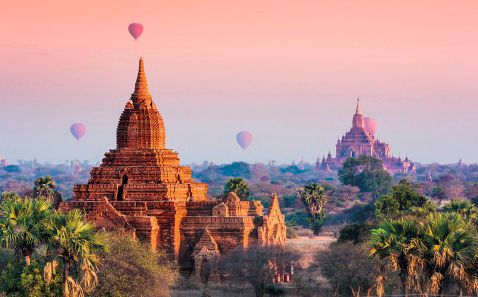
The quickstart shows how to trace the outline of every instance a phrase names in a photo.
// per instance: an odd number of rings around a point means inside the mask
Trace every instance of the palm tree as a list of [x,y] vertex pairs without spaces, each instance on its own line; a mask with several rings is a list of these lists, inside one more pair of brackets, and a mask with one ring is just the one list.
[[44,176],[37,178],[34,182],[34,186],[33,191],[35,199],[39,197],[44,197],[50,201],[55,209],[57,209],[61,201],[61,197],[60,193],[56,189],[56,184],[53,180],[51,176]]
[[55,195],[56,184],[53,180],[51,176],[42,176],[37,178],[34,182],[34,186],[33,190],[34,194],[34,197],[45,197],[51,199],[53,199]]
[[[97,285],[97,277],[96,273],[99,260],[96,252],[105,248],[103,237],[99,235],[92,224],[85,221],[83,214],[78,210],[74,210],[68,213],[63,213],[57,212],[51,218],[47,225],[47,229],[50,235],[49,250],[54,261],[60,261],[63,265],[63,296],[67,297],[72,296],[79,296],[83,295],[83,291],[89,292]],[[79,271],[79,273],[70,273]]]
[[451,200],[451,202],[450,202],[443,207],[443,211],[451,213],[449,212],[457,213],[463,217],[464,219],[476,224],[478,220],[478,211],[471,201],[457,198]]
[[9,199],[13,199],[19,197],[17,193],[11,192],[2,192],[0,196],[0,203],[1,203],[5,200]]
[[[408,296],[410,286],[416,284],[415,281],[423,264],[423,262],[420,257],[423,245],[420,240],[421,234],[421,229],[415,220],[407,219],[402,219],[396,220],[389,220],[382,223],[379,228],[373,230],[370,241],[371,247],[370,254],[377,256],[385,262],[384,272],[391,269],[398,272],[402,286],[402,291],[404,296]],[[380,283],[376,286],[379,292],[383,291],[381,282],[384,278],[383,274],[379,279]]]
[[477,263],[476,260],[478,241],[473,225],[457,213],[432,213],[424,223],[424,237],[423,241],[426,249],[426,252],[424,256],[426,264],[426,277],[429,281],[428,285],[428,289],[430,293],[434,294],[443,292],[443,284],[448,281],[456,281],[458,285],[470,291],[476,291],[476,279],[472,271]]
[[241,200],[247,200],[247,197],[248,199],[250,193],[248,185],[246,181],[242,178],[230,178],[230,179],[226,181],[226,183],[224,187],[224,194],[227,196],[230,192],[234,192],[235,193],[239,196]]
[[313,230],[315,235],[319,233],[324,221],[326,213],[325,212],[325,206],[327,202],[327,198],[323,187],[315,183],[310,184],[305,186],[302,190],[298,190],[297,194],[300,198],[304,204],[308,212],[311,221],[313,226]]
[[40,199],[22,198],[17,195],[15,196],[11,195],[0,203],[0,242],[2,246],[14,249],[15,253],[24,257],[26,265],[30,267],[31,256],[38,245],[45,241],[45,234],[44,223],[51,213],[51,205],[46,199]]

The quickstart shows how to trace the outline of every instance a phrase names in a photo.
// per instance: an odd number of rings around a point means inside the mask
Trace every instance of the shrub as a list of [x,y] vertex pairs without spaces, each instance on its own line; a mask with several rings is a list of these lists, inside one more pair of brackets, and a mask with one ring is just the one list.
[[233,162],[232,164],[224,165],[219,168],[219,171],[222,175],[227,176],[238,177],[242,177],[247,179],[251,177],[251,173],[249,164],[244,162]]
[[43,277],[44,273],[44,264],[37,260],[33,260],[30,266],[25,266],[24,263],[17,258],[14,258],[0,268],[2,269],[0,276],[0,297],[3,292],[6,296],[31,297],[47,297],[62,296],[62,277],[58,274],[49,282],[45,282]]
[[277,285],[271,284],[269,285],[267,285],[265,289],[265,293],[266,293],[272,296],[280,296],[285,295],[285,291],[283,287]]
[[374,285],[377,275],[376,267],[368,256],[368,250],[366,246],[357,244],[355,246],[350,240],[342,243],[333,243],[328,250],[317,255],[317,259],[322,273],[327,279],[339,296],[359,296],[359,292],[369,293]]
[[178,278],[178,274],[177,270],[164,256],[157,252],[152,251],[150,247],[128,237],[110,234],[108,239],[109,245],[109,251],[100,254],[102,261],[98,275],[99,279],[99,283],[92,296],[106,296],[115,297],[126,296],[141,296],[145,297],[152,296],[170,296],[170,289],[176,282]]
[[308,216],[306,212],[302,211],[297,211],[295,212],[290,214],[286,214],[285,220],[287,226],[301,226],[307,228],[308,228],[310,224]]
[[349,241],[353,243],[354,244],[362,243],[366,242],[369,238],[370,236],[370,232],[372,228],[372,225],[368,223],[354,223],[345,226],[340,230],[339,239],[338,237],[338,242],[344,242]]
[[287,226],[286,231],[286,238],[289,239],[293,239],[298,237],[298,236],[295,231],[293,227]]
[[249,186],[245,180],[241,178],[232,178],[228,180],[227,181],[224,187],[224,195],[227,195],[226,196],[231,192],[233,192],[238,195],[241,200],[247,200],[250,194]]

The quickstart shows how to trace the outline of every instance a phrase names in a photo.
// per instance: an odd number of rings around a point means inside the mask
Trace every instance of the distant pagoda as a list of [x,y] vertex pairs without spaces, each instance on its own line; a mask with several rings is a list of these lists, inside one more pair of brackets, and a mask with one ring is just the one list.
[[336,155],[334,159],[329,151],[327,158],[322,158],[321,167],[323,170],[328,167],[334,169],[339,169],[347,158],[354,157],[356,158],[363,155],[371,156],[382,161],[386,169],[392,172],[400,172],[407,173],[415,171],[415,164],[407,158],[402,161],[400,157],[398,158],[392,156],[390,150],[390,145],[375,138],[375,121],[370,118],[364,117],[361,111],[360,104],[360,100],[358,97],[355,113],[352,120],[352,127],[347,133],[337,140],[336,147]]

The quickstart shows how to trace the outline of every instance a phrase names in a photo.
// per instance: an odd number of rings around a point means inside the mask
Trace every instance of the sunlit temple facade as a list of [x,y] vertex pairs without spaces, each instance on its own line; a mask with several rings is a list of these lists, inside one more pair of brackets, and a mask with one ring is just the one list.
[[99,228],[129,233],[177,260],[182,270],[199,273],[204,262],[237,247],[247,247],[252,244],[265,245],[282,245],[287,237],[284,216],[281,212],[277,196],[272,194],[270,208],[266,211],[260,201],[242,201],[235,193],[230,193],[223,199],[210,198],[207,194],[208,185],[192,180],[190,167],[180,165],[178,153],[166,147],[166,132],[163,119],[149,91],[145,73],[143,60],[141,58],[134,91],[120,116],[116,134],[116,148],[106,152],[101,165],[93,168],[88,183],[74,186],[74,196],[71,201],[61,203],[60,209],[65,211],[77,208],[84,210],[88,218]]

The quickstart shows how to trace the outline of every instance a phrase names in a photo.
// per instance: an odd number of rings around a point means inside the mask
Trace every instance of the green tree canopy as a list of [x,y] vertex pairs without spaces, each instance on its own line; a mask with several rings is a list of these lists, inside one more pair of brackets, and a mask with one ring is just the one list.
[[179,275],[174,264],[166,260],[165,256],[155,251],[152,251],[150,246],[141,243],[128,236],[121,236],[117,234],[109,234],[107,237],[109,247],[108,251],[103,251],[99,254],[102,261],[98,274],[99,283],[92,294],[93,297],[124,297],[131,296],[156,297],[171,296],[170,290],[177,280]]
[[25,266],[25,264],[17,258],[10,258],[10,260],[6,263],[0,263],[0,296],[25,297],[54,297],[61,296],[62,292],[61,287],[61,278],[59,275],[45,282],[44,273],[45,269],[44,262],[39,259],[33,258],[30,266]]
[[426,216],[431,211],[435,210],[436,205],[425,196],[420,194],[412,184],[403,178],[396,186],[394,186],[389,194],[383,196],[377,200],[375,204],[376,208],[376,216],[381,219],[398,217],[404,215],[416,213],[415,214],[425,213]]
[[224,194],[226,195],[231,192],[235,193],[239,196],[241,200],[247,200],[250,194],[249,187],[246,181],[242,178],[232,178],[228,180],[227,180],[225,185],[224,188]]
[[476,281],[477,249],[478,239],[476,235],[476,229],[467,220],[457,213],[431,213],[423,225],[424,233],[423,241],[425,248],[423,254],[423,258],[426,262],[424,273],[419,282],[426,285],[426,290],[432,294],[443,293],[443,285],[447,282],[454,282],[470,293],[476,293],[478,289],[476,286]]
[[355,244],[360,244],[368,241],[370,237],[370,232],[373,226],[369,221],[365,223],[355,223],[349,224],[345,226],[340,230],[338,240],[340,243],[349,241]]
[[52,265],[57,262],[61,262],[63,269],[63,293],[64,297],[68,297],[72,295],[82,294],[82,292],[92,292],[98,281],[96,272],[99,259],[97,252],[105,248],[104,238],[97,233],[94,226],[86,221],[81,211],[75,209],[67,213],[63,213],[57,212],[52,215],[46,226],[47,231],[49,235],[48,249],[53,258]]
[[0,196],[0,203],[4,201],[5,200],[10,199],[14,199],[18,197],[20,197],[17,193],[11,192],[2,192]]
[[431,213],[423,225],[424,235],[422,241],[424,244],[423,258],[425,262],[425,268],[419,283],[426,286],[422,289],[432,294],[443,293],[444,283],[452,281],[470,293],[477,293],[478,289],[476,286],[476,266],[478,263],[476,258],[477,252],[478,241],[475,227],[460,215],[452,212],[453,213]]
[[[371,255],[377,256],[385,262],[385,271],[398,271],[402,287],[402,292],[404,296],[408,296],[409,292],[409,288],[419,273],[421,250],[421,242],[416,238],[421,238],[422,229],[419,226],[418,222],[410,219],[401,219],[397,220],[388,220],[382,223],[379,228],[372,230],[372,234],[370,240],[371,249],[370,251]],[[378,280],[377,290],[380,296],[383,292],[383,281],[386,273],[384,273]]]
[[23,198],[17,195],[7,195],[7,198],[0,203],[0,242],[1,246],[13,249],[17,255],[24,257],[26,265],[30,265],[31,256],[38,245],[45,242],[46,238],[45,223],[52,211],[50,203],[44,199],[32,199],[27,197]]
[[56,189],[56,184],[51,176],[42,176],[37,178],[34,182],[33,193],[35,198],[43,197],[47,199],[51,202],[55,209],[56,209],[61,201],[61,195]]
[[379,279],[378,292],[380,296],[384,292],[380,290],[381,283],[385,278],[386,271],[398,271],[402,282],[403,294],[407,297],[409,288],[418,293],[425,294],[443,294],[445,285],[449,284],[454,285],[466,290],[469,294],[478,292],[476,275],[478,244],[478,240],[475,228],[472,224],[459,214],[454,212],[442,213],[434,212],[419,221],[410,217],[384,221],[379,228],[372,230],[372,235],[370,241],[371,248],[370,253],[384,261],[387,269]]
[[476,207],[471,201],[457,198],[451,201],[443,207],[443,211],[447,213],[456,213],[460,215],[465,219],[468,220],[473,223],[478,223],[478,211]]
[[362,244],[354,244],[348,240],[343,242],[336,242],[331,244],[328,249],[320,251],[317,255],[317,263],[320,268],[322,274],[329,282],[333,289],[336,296],[370,296],[370,293],[374,287],[376,279],[378,275],[378,267],[368,255],[368,250],[366,245]]
[[386,194],[392,186],[392,178],[388,172],[384,168],[382,161],[366,155],[363,155],[358,158],[348,158],[344,163],[342,168],[338,172],[338,177],[342,184],[347,185],[356,186],[363,192],[370,192],[376,197]]
[[325,191],[323,187],[315,183],[307,184],[303,189],[299,189],[297,193],[300,197],[306,208],[310,218],[311,223],[313,228],[314,234],[319,234],[321,228],[324,223],[326,214],[325,206],[327,202],[327,197]]
[[220,171],[222,175],[236,177],[250,178],[251,174],[251,172],[249,164],[244,162],[233,162],[233,163],[226,165],[220,167],[219,170]]
[[33,193],[34,191],[34,197],[38,197],[42,196],[43,197],[52,199],[54,196],[56,187],[56,183],[53,180],[51,176],[41,176],[43,177],[38,177],[34,182]]

